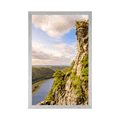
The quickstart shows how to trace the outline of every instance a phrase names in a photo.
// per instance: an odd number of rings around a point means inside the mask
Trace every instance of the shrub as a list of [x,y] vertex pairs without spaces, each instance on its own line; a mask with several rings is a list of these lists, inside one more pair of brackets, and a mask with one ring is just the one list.
[[71,68],[69,67],[65,67],[67,68],[63,69],[64,74],[66,74],[71,72]]
[[54,100],[53,99],[54,90],[55,91],[59,92],[58,93],[65,88],[65,85],[66,81],[64,79],[65,75],[63,71],[59,70],[56,70],[54,74],[53,73],[54,81],[52,87],[45,100],[50,101]]
[[82,76],[88,76],[88,67],[86,67],[82,69]]
[[50,90],[46,98],[44,99],[47,101],[52,101],[53,100],[52,91],[53,90]]
[[54,74],[53,73],[54,80],[53,87],[51,88],[58,90],[63,89],[65,85],[65,83],[66,83],[64,79],[65,75],[63,71],[59,70],[56,70]]
[[79,85],[80,87],[80,77],[74,76],[74,78],[72,82],[73,88],[76,89],[80,89]]
[[86,54],[82,60],[81,62],[83,63],[84,67],[88,67],[88,54]]
[[82,61],[83,65],[83,67],[81,71],[83,79],[83,81],[88,81],[88,54],[86,54],[83,59]]

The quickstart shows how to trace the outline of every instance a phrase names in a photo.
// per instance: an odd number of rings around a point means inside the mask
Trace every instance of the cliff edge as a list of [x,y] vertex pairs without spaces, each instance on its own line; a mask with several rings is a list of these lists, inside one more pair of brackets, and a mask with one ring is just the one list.
[[44,101],[39,104],[44,105],[81,105],[87,105],[88,103],[88,20],[82,20],[80,21],[76,21],[76,27],[77,45],[77,52],[76,56],[74,60],[71,64],[71,66],[63,70],[58,70],[54,73],[53,78],[54,76],[54,82],[52,86],[51,90],[48,95]]

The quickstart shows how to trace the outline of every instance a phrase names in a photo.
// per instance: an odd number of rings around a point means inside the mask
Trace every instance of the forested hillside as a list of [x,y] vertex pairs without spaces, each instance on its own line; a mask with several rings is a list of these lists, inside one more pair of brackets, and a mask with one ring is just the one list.
[[42,80],[52,78],[52,76],[54,72],[55,71],[49,68],[41,67],[32,67],[32,83],[34,83],[40,80]]

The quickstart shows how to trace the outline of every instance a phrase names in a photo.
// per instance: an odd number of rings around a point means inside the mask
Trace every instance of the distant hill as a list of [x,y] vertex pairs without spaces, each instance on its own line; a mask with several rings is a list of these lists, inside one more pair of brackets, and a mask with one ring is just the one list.
[[55,71],[56,69],[60,69],[61,70],[69,66],[50,66],[47,68],[49,68]]
[[52,78],[52,76],[54,72],[55,71],[49,68],[41,67],[36,66],[38,67],[33,66],[32,69],[32,83],[34,83],[40,80],[42,80]]
[[60,69],[61,70],[67,67],[68,66],[59,66],[55,65],[57,66],[47,65],[36,65],[32,66],[32,83],[38,82],[38,81],[51,78],[53,77],[53,73],[54,73],[56,69]]
[[41,68],[49,68],[53,70],[60,69],[61,70],[69,66],[63,65],[59,66],[61,65],[35,65],[32,67]]

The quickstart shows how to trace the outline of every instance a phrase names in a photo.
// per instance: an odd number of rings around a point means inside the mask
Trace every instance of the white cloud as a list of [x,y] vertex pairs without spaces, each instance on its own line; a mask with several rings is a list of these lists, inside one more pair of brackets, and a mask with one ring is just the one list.
[[70,64],[72,59],[73,59],[74,55],[75,55],[74,52],[75,49],[74,46],[68,45],[64,43],[58,44],[54,44],[50,46],[48,45],[49,46],[45,46],[45,45],[38,42],[33,41],[32,46],[32,63],[33,65],[40,64],[44,65],[45,64],[57,65],[57,64],[59,65]]
[[32,15],[32,23],[37,27],[41,29],[46,32],[49,36],[54,37],[58,37],[70,31],[73,26],[74,28],[75,21],[77,20],[84,19],[88,19],[88,16],[86,15],[73,15],[75,16],[71,15]]
[[57,49],[62,53],[62,56],[66,56],[66,57],[70,58],[73,53],[73,52],[75,48],[73,48],[73,47],[69,45],[64,43],[59,43],[61,44],[56,44],[55,47]]

